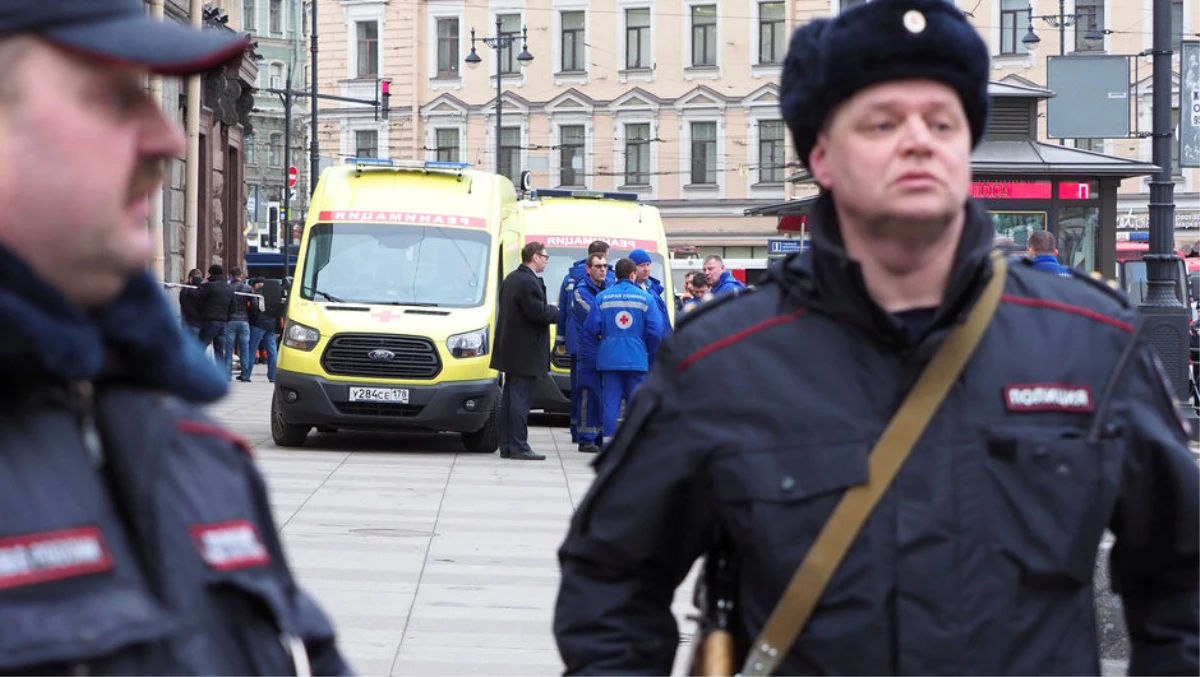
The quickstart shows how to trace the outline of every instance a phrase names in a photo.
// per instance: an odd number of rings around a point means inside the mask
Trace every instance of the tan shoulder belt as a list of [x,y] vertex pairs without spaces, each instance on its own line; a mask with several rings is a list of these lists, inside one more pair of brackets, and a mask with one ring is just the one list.
[[815,607],[825,587],[867,518],[896,475],[942,402],[978,344],[997,308],[1006,279],[1007,267],[1003,254],[992,252],[992,277],[964,323],[953,330],[926,367],[869,454],[868,483],[847,490],[794,575],[757,639],[751,647],[740,675],[771,675],[792,646]]

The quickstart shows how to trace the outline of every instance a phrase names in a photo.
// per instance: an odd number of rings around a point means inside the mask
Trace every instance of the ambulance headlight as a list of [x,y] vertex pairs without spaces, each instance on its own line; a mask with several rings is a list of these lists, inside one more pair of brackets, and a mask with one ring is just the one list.
[[320,334],[317,329],[289,320],[284,335],[284,345],[291,348],[306,351],[310,351],[316,346],[320,339]]
[[489,349],[489,328],[485,327],[480,329],[450,336],[447,340],[447,348],[454,357],[459,358],[477,357],[487,354]]

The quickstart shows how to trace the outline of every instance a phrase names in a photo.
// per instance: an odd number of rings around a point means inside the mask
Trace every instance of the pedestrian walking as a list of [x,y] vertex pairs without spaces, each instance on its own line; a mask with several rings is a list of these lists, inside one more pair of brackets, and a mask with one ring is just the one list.
[[223,266],[219,264],[211,264],[208,270],[209,276],[207,280],[200,288],[197,303],[202,323],[199,338],[202,344],[212,346],[214,362],[225,370],[227,381],[231,376],[230,365],[228,355],[234,348],[229,342],[227,326],[234,312],[234,307],[239,300],[225,273]]
[[662,318],[651,294],[636,285],[637,267],[631,259],[622,258],[616,262],[615,275],[618,281],[614,286],[599,293],[584,325],[584,333],[599,340],[595,365],[600,374],[602,397],[603,437],[611,440],[616,431],[621,412],[643,381],[663,333]]
[[13,674],[347,674],[329,621],[293,577],[270,510],[269,496],[246,443],[212,421],[203,409],[227,393],[227,378],[182,329],[158,281],[146,270],[155,245],[146,223],[153,193],[161,184],[165,163],[184,154],[184,138],[145,89],[146,76],[201,74],[243,54],[248,40],[233,31],[204,31],[150,17],[142,0],[4,0],[0,10],[0,240],[0,315],[6,323],[0,353],[0,550],[0,671]]
[[199,287],[204,281],[202,272],[198,269],[192,269],[189,273],[185,284],[190,286],[181,288],[178,299],[181,313],[181,323],[186,334],[198,338],[203,324],[200,313],[200,296]]
[[261,276],[254,279],[251,285],[252,291],[259,297],[252,297],[248,311],[250,330],[249,351],[248,349],[249,361],[243,360],[241,373],[242,381],[250,382],[259,350],[265,351],[265,362],[268,381],[273,383],[275,379],[277,359],[277,333],[280,319],[265,303],[261,296],[265,281]]
[[528,418],[535,394],[537,379],[547,377],[549,365],[549,326],[559,321],[559,309],[547,303],[545,284],[539,275],[545,270],[549,257],[542,242],[530,242],[521,249],[522,263],[504,279],[501,287],[497,313],[496,348],[492,355],[490,366],[504,374],[500,422],[500,456],[517,460],[545,460],[544,455],[534,453],[528,442]]
[[255,359],[254,354],[250,349],[251,341],[250,312],[253,290],[245,281],[245,275],[240,267],[235,266],[229,270],[230,281],[229,285],[234,295],[230,306],[229,319],[226,324],[225,341],[226,348],[225,367],[231,379],[233,372],[233,356],[236,349],[241,368],[236,380],[248,382],[250,371]]
[[1092,586],[1096,555],[1106,529],[1112,532],[1111,581],[1123,604],[1131,642],[1129,674],[1198,674],[1199,472],[1162,371],[1128,301],[1097,280],[1053,277],[995,253],[993,224],[984,206],[970,199],[971,152],[983,135],[988,111],[989,48],[956,5],[942,0],[874,0],[804,25],[793,34],[783,68],[780,106],[798,157],[822,189],[810,216],[812,247],[771,267],[763,284],[702,303],[677,323],[618,432],[595,461],[596,478],[579,506],[559,554],[562,572],[554,628],[567,674],[668,674],[680,636],[671,609],[674,592],[699,557],[705,557],[700,657],[717,659],[722,646],[735,657],[706,674],[1101,674]]

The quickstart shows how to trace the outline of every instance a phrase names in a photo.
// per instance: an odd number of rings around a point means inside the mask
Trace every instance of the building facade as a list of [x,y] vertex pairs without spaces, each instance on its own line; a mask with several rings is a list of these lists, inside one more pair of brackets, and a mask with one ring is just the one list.
[[[246,204],[248,245],[260,251],[278,251],[284,240],[283,229],[285,191],[290,191],[290,222],[303,221],[309,194],[309,155],[310,103],[307,97],[293,95],[288,103],[284,95],[269,89],[308,92],[310,67],[309,32],[309,2],[302,0],[227,0],[227,4],[233,5],[242,31],[253,35],[258,68],[255,102],[246,139]],[[288,166],[297,168],[296,185],[289,188]],[[284,130],[289,117],[291,126],[290,137]],[[290,145],[290,153],[285,153],[285,142]],[[290,102],[290,117],[285,107]]]
[[[185,128],[188,106],[200,106],[197,207],[194,225],[186,215],[186,157],[179,157],[167,163],[160,202],[163,239],[161,274],[166,281],[183,281],[191,267],[203,269],[216,262],[225,266],[242,265],[247,250],[244,237],[246,193],[245,189],[244,132],[254,100],[252,88],[257,76],[257,66],[249,53],[240,59],[201,75],[200,101],[188,101],[187,78],[161,77],[163,110],[168,118]],[[202,23],[209,29],[234,30],[228,15],[219,4],[206,4],[203,9]],[[166,0],[162,5],[165,20],[189,22],[187,0]],[[186,244],[191,236],[195,238],[195,260],[188,260]]]
[[[344,157],[374,155],[396,158],[463,161],[519,179],[523,169],[532,172],[532,186],[631,191],[661,208],[671,246],[681,252],[720,253],[729,258],[765,257],[767,238],[775,234],[776,218],[743,216],[747,208],[774,203],[804,192],[787,181],[799,168],[778,109],[778,85],[788,40],[795,27],[816,17],[829,17],[860,0],[529,0],[387,2],[383,0],[320,0],[321,90],[370,98],[382,78],[391,80],[393,119],[379,122],[369,108],[349,106],[322,112],[321,147]],[[1059,31],[1041,18],[1031,21],[1042,41],[1032,54],[1022,41],[1032,18],[1058,11],[1058,2],[1021,0],[958,0],[993,50],[993,79],[1045,87],[1047,52],[1057,54]],[[1119,4],[1112,0],[1066,0],[1066,13],[1107,32],[1097,44],[1075,27],[1063,27],[1067,50],[1131,54],[1150,47],[1150,0]],[[1068,140],[1066,144],[1148,161],[1149,139]],[[1135,118],[1143,131],[1149,129],[1150,57],[1139,57]],[[1197,170],[1181,170],[1176,189],[1182,228],[1196,200]],[[1138,177],[1121,183],[1121,208],[1145,214],[1148,180]],[[1174,0],[1179,36],[1198,31],[1196,0]],[[495,49],[479,40],[498,35],[518,39]],[[496,130],[497,83],[503,100],[500,130]],[[473,30],[479,64],[468,65]],[[1038,133],[1045,139],[1044,105]],[[526,48],[532,61],[517,59]]]

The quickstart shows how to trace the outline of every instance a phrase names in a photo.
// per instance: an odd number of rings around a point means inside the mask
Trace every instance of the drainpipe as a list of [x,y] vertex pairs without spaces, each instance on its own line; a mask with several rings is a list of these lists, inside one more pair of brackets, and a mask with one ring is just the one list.
[[[188,76],[187,85],[186,133],[187,144],[186,157],[185,208],[184,269],[199,268],[206,270],[207,266],[201,266],[198,260],[197,244],[199,203],[199,153],[201,90],[201,75]],[[190,0],[190,23],[198,29],[202,24],[202,0]]]
[[[154,245],[154,250],[152,264],[152,272],[159,280],[165,280],[166,271],[163,214],[163,199],[165,186],[161,186],[151,195],[150,204],[150,221],[149,226]],[[163,106],[163,81],[161,75],[150,75],[149,80],[149,89],[151,98],[158,106]],[[164,0],[150,0],[150,14],[156,21],[162,21],[164,17]]]

